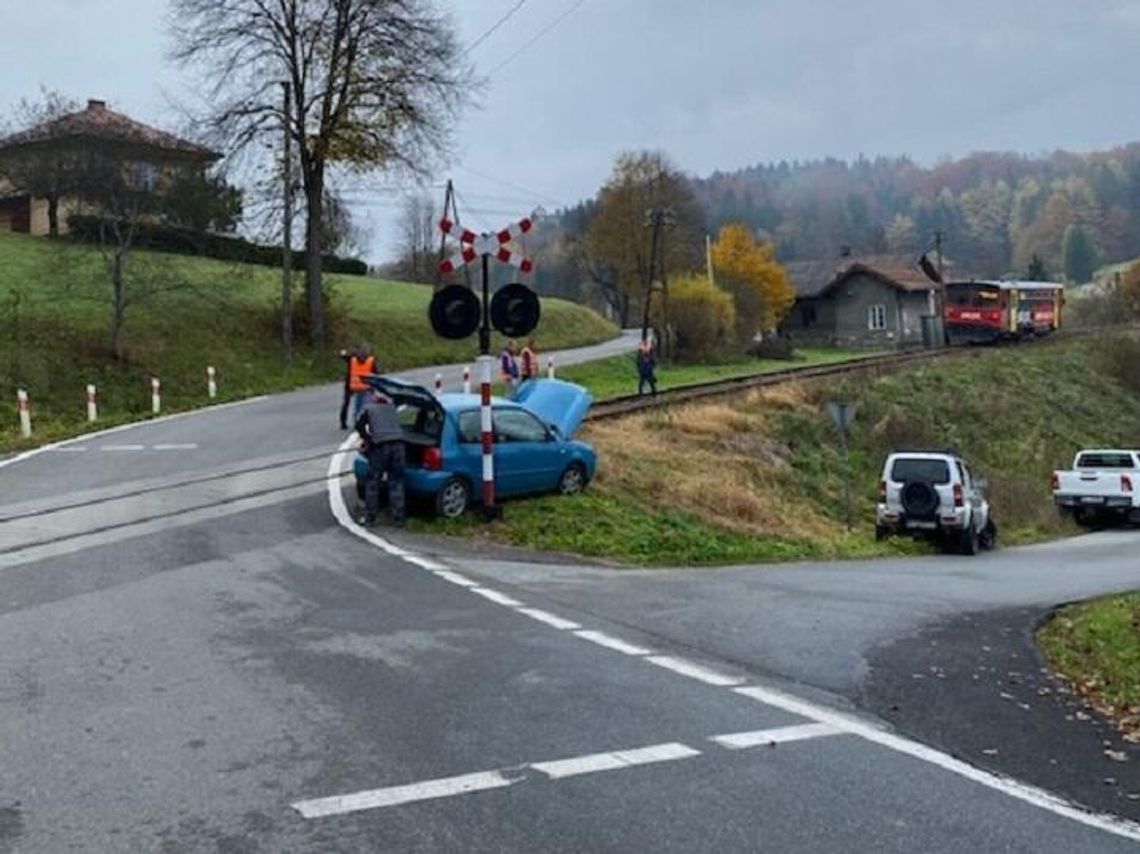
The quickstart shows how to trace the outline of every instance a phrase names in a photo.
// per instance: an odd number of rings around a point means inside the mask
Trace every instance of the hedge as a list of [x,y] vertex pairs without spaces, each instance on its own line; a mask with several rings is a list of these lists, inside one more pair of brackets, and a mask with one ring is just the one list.
[[[282,247],[259,245],[237,236],[197,232],[187,229],[157,224],[138,224],[135,241],[137,246],[151,250],[176,254],[200,256],[230,261],[274,267],[281,266]],[[83,242],[100,243],[100,217],[84,215],[74,215],[68,218],[69,238]],[[369,267],[363,260],[324,255],[322,259],[324,272],[366,276]],[[303,250],[293,253],[293,269],[304,270],[307,254]]]

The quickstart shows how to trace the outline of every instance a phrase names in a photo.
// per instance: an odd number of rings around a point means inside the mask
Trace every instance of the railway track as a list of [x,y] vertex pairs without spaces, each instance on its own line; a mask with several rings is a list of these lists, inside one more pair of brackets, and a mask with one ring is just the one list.
[[[882,373],[911,365],[949,358],[972,358],[994,351],[988,347],[948,347],[946,348],[914,350],[869,357],[831,364],[795,367],[764,373],[673,387],[661,391],[655,396],[629,395],[600,402],[593,406],[586,420],[600,421],[671,405],[738,393],[745,390],[816,378],[866,373]],[[1119,328],[1107,329],[1069,330],[1057,333],[1046,340],[1035,342],[1031,346],[1045,346],[1073,339],[1102,335]],[[1121,331],[1137,328],[1131,325],[1119,327]]]

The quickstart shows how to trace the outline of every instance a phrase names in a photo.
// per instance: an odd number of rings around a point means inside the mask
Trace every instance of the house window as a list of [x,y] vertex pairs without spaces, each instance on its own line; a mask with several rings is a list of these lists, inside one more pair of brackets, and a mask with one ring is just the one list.
[[878,304],[869,307],[868,312],[868,329],[874,331],[881,331],[886,329],[887,323],[887,313],[886,306],[882,304]]
[[158,171],[154,164],[140,161],[133,164],[131,168],[131,178],[135,189],[147,191],[153,191],[157,183]]

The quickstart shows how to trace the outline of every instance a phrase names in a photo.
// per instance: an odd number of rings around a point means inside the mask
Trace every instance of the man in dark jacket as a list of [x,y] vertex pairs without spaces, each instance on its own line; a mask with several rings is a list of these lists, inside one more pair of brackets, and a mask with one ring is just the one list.
[[638,395],[644,395],[646,384],[650,387],[653,396],[657,395],[657,380],[656,373],[657,361],[651,342],[644,339],[639,346],[637,355],[638,385]]
[[365,490],[365,509],[364,524],[370,526],[376,523],[379,511],[379,494],[381,477],[387,475],[389,512],[393,525],[403,527],[405,519],[405,450],[403,442],[404,435],[394,404],[377,390],[365,405],[354,426],[364,442],[363,448],[368,461],[368,471]]

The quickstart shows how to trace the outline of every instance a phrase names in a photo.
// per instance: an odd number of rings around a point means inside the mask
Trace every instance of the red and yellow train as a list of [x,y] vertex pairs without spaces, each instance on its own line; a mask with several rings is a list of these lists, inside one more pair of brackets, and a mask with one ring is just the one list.
[[1058,283],[1017,281],[971,281],[947,283],[944,287],[943,320],[949,344],[995,343],[1005,340],[1018,340],[1045,335],[1061,327],[1063,318],[1064,294],[1063,285]]

